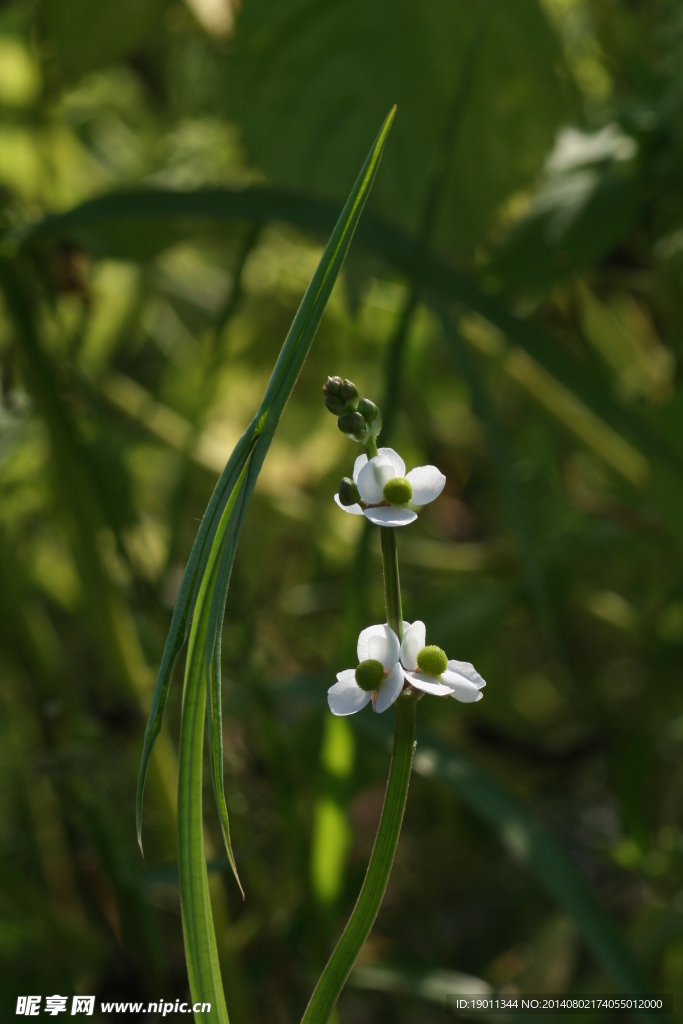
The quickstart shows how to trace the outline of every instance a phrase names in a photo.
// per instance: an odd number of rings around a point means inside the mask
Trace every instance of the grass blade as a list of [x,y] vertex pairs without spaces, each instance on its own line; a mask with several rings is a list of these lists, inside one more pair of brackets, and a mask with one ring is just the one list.
[[249,439],[246,433],[238,442],[217,484],[203,518],[184,573],[158,672],[152,703],[144,738],[138,779],[136,801],[136,825],[138,842],[142,853],[142,811],[144,790],[151,754],[160,731],[163,714],[175,665],[187,638],[197,597],[197,585],[205,570],[210,550],[220,517],[235,488],[237,480],[249,455]]
[[283,410],[302,367],[349,246],[378,166],[382,150],[395,113],[393,109],[385,122],[336,225],[284,343],[259,410],[236,446],[217,484],[199,529],[182,581],[160,666],[144,742],[139,775],[136,808],[138,841],[142,850],[141,830],[143,792],[151,754],[160,728],[173,670],[186,639],[195,607],[198,581],[202,579],[220,519],[241,474],[253,454],[246,478],[232,541],[232,557],[228,556],[221,577],[226,591],[235,548],[246,509],[262,464]]
[[[195,614],[191,628],[182,707],[179,759],[178,794],[178,856],[183,932],[189,981],[193,1003],[210,1003],[211,1013],[194,1013],[196,1024],[228,1024],[228,1016],[222,984],[210,899],[205,853],[202,807],[202,784],[204,721],[206,702],[203,667],[203,646],[206,638],[207,614]],[[211,577],[207,574],[202,585],[201,603],[206,608],[205,595]]]
[[[162,661],[141,764],[138,797],[138,828],[144,780],[151,752],[160,725],[173,667],[189,629],[189,643],[184,685],[179,764],[178,817],[179,870],[184,936],[191,991],[194,1003],[210,1003],[221,1024],[227,1024],[228,1018],[222,986],[208,887],[202,819],[202,783],[204,716],[207,722],[212,781],[224,841],[231,866],[239,885],[231,844],[223,778],[222,714],[221,707],[220,634],[231,572],[244,515],[279,420],[306,358],[348,248],[376,171],[394,113],[393,109],[385,122],[338,221],[284,343],[259,410],[238,443],[218,483],[203,520],[188,563]],[[195,1019],[209,1021],[201,1011]]]

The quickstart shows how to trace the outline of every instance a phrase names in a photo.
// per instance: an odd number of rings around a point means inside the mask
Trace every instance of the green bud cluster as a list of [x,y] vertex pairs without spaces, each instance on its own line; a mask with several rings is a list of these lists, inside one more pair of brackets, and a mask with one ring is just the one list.
[[347,437],[364,445],[379,435],[382,425],[382,417],[378,405],[366,398],[360,399],[358,390],[352,382],[336,376],[329,377],[323,388],[325,403],[329,411],[338,416],[338,427]]
[[329,411],[338,416],[353,412],[359,404],[359,392],[355,385],[346,379],[336,376],[329,377],[323,388],[325,403]]

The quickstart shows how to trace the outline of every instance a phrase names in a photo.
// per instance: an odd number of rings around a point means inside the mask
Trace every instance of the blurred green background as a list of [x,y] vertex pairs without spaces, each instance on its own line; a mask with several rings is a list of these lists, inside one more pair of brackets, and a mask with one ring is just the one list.
[[409,467],[434,462],[448,475],[444,495],[398,538],[406,619],[424,618],[430,642],[477,666],[489,684],[479,705],[425,699],[404,829],[384,906],[337,1012],[341,1024],[447,1022],[455,991],[683,992],[683,438],[679,360],[683,352],[683,14],[677,0],[171,0],[5,0],[0,7],[0,989],[3,1020],[13,1018],[17,994],[79,993],[126,1000],[184,997],[187,992],[175,858],[174,798],[181,677],[175,680],[145,799],[145,860],[135,845],[134,796],[144,723],[182,569],[217,476],[255,409],[327,234],[390,105],[399,113],[348,261],[259,480],[238,551],[224,629],[226,787],[244,904],[229,873],[210,797],[205,814],[218,938],[231,1022],[290,1022],[299,1016],[359,890],[381,808],[393,713],[332,720],[324,697],[338,670],[354,664],[357,631],[384,616],[377,534],[333,506],[332,495],[358,453],[324,409],[320,389],[328,373],[351,377],[386,413],[382,443],[398,447]]

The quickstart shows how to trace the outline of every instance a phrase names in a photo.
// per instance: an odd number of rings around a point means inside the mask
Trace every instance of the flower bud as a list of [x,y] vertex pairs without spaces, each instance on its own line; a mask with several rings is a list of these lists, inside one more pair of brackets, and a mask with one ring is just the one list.
[[342,383],[341,377],[329,377],[322,390],[324,396],[325,404],[329,411],[336,415],[340,415],[346,411],[346,403],[340,394]]
[[341,384],[339,395],[345,402],[350,412],[357,408],[359,400],[359,392],[356,386],[347,379],[344,379]]
[[380,433],[382,425],[382,417],[379,408],[375,403],[365,397],[359,402],[357,411],[363,416],[368,428],[368,436],[375,437]]
[[354,411],[358,403],[359,393],[355,385],[347,379],[342,380],[339,376],[329,377],[323,388],[323,393],[326,406],[330,412],[336,415],[341,415],[345,413]]
[[338,424],[339,428],[345,435],[351,439],[364,444],[369,435],[367,423],[359,411],[345,413],[338,418]]
[[339,487],[339,498],[341,505],[347,507],[356,504],[360,501],[360,495],[356,484],[353,479],[346,477],[341,480]]

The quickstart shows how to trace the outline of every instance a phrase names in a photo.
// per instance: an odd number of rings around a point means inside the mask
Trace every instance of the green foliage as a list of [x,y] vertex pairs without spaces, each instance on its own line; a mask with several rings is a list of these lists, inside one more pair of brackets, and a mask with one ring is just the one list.
[[[182,581],[160,667],[144,743],[138,785],[137,808],[138,840],[141,846],[142,798],[151,754],[159,732],[175,662],[189,632],[180,744],[178,820],[180,887],[186,954],[193,1002],[209,1004],[222,1022],[227,1020],[206,873],[202,815],[203,716],[206,708],[212,781],[225,847],[232,870],[241,888],[232,850],[224,786],[222,699],[221,688],[221,635],[230,578],[243,519],[261,468],[286,403],[300,373],[347,252],[373,180],[395,111],[391,110],[365,162],[325,250],[281,350],[261,405],[230,457],[207,508]],[[392,858],[382,868],[388,876]]]
[[[263,0],[251,0],[239,21],[235,44],[235,106],[252,155],[275,183],[310,189],[322,195],[337,194],[360,156],[359,145],[388,104],[397,103],[400,113],[382,177],[369,205],[389,219],[416,231],[422,211],[432,156],[441,138],[451,97],[457,90],[476,31],[478,6],[483,7],[484,32],[471,91],[460,127],[435,237],[439,245],[469,251],[486,229],[496,207],[509,193],[534,181],[559,125],[573,110],[566,82],[557,72],[562,60],[560,48],[536,0],[495,0],[491,4],[427,0],[423,3],[357,0],[352,4],[338,0],[289,0],[274,5]],[[312,141],[326,139],[323,148]]]
[[[207,936],[211,904],[216,940],[206,987],[223,977],[232,1024],[299,1018],[359,893],[380,812],[391,715],[329,721],[324,694],[339,669],[354,666],[357,631],[384,616],[379,553],[361,518],[344,515],[330,500],[357,455],[324,408],[319,388],[330,374],[346,375],[383,408],[382,437],[413,466],[434,462],[448,477],[444,494],[398,537],[405,619],[424,619],[430,643],[475,664],[489,684],[478,705],[420,701],[416,759],[394,873],[359,967],[339,1000],[339,1020],[447,1022],[446,996],[464,984],[575,993],[647,987],[680,995],[683,613],[680,340],[683,336],[680,90],[683,26],[677,0],[408,5],[215,3],[122,4],[73,4],[5,4],[0,17],[0,737],[0,1017],[12,1019],[18,993],[86,991],[123,1000],[187,997],[178,875],[194,894],[187,936]],[[262,399],[280,349],[373,131],[392,102],[399,108],[381,173],[319,332],[259,473],[230,578],[222,645],[193,638],[194,716],[181,714],[181,687],[170,688],[145,793],[145,860],[139,856],[132,811],[144,729],[184,568],[216,481]],[[177,861],[177,813],[198,832],[211,775],[221,813],[204,814],[204,846]],[[206,598],[195,626],[218,638],[223,606]],[[248,899],[242,903],[224,847],[228,816],[232,853]],[[176,804],[180,720],[184,731],[181,810]],[[227,502],[244,467],[240,461],[220,500]],[[211,760],[197,773],[208,730]],[[221,767],[219,707],[226,739]]]
[[167,5],[167,0],[124,0],[116,4],[103,4],[95,0],[44,0],[39,5],[39,21],[43,46],[62,74],[70,78],[76,78],[85,73],[109,64],[136,52],[154,32]]
[[638,197],[638,181],[634,175],[619,168],[602,171],[589,168],[556,175],[537,194],[528,215],[519,222],[496,255],[490,267],[490,273],[512,291],[527,290],[542,293],[559,281],[569,278],[588,268],[610,251],[631,225],[636,213]]

